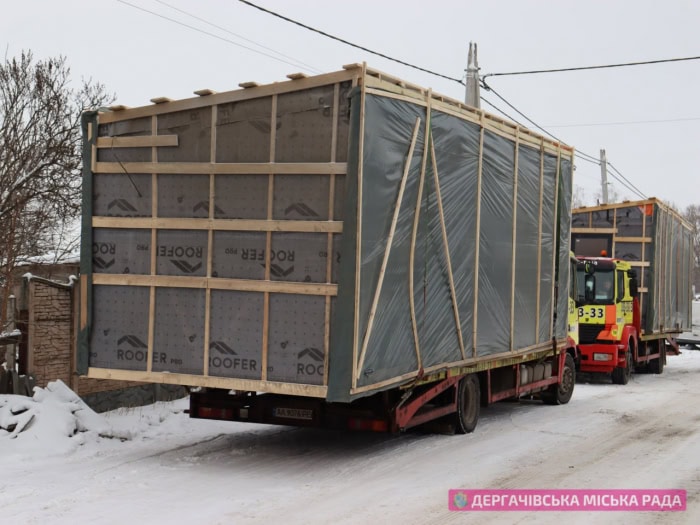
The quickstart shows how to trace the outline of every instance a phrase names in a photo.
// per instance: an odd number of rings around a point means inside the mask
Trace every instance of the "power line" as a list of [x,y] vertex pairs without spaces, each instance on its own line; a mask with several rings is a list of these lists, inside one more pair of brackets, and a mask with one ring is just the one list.
[[177,7],[173,6],[162,0],[157,0],[155,1],[169,8],[179,12],[213,27],[231,35],[251,43],[263,49],[265,49],[285,58],[289,59],[301,65],[305,66],[309,69],[317,73],[322,73],[322,71],[293,57],[284,54],[257,42],[227,29]]
[[242,48],[292,66],[296,67],[300,67],[299,64],[288,61],[239,43],[210,32],[204,30],[158,13],[133,4],[124,0],[116,0],[116,1],[142,11],[190,29]]
[[[256,5],[246,0],[238,0],[245,4],[306,29],[351,46],[400,64],[464,85],[464,80],[451,77],[396,59],[345,40]],[[296,66],[300,63],[310,69],[316,69],[302,62],[294,63],[290,62],[211,33],[190,25],[130,3],[124,0],[116,0],[119,2],[190,29],[262,55],[287,64]],[[494,93],[497,97],[538,129],[555,140],[563,144],[566,143],[536,123],[519,110],[486,83],[483,79],[487,76],[506,75],[505,74],[493,74],[482,77],[481,82],[484,88]],[[185,11],[170,5],[161,0],[155,0],[164,5],[221,30],[285,57],[296,60],[272,49],[268,48],[219,26]],[[579,150],[575,150],[575,156],[584,161],[595,164],[600,165],[600,161],[595,157]],[[520,122],[483,97],[479,97],[484,101],[509,119],[524,127]],[[627,183],[621,181],[627,188],[643,196],[618,170],[608,163]],[[573,69],[594,69],[595,67]],[[647,63],[655,63],[660,61],[651,61]],[[539,71],[541,72],[555,72],[553,71]],[[516,74],[524,74],[527,72],[521,72]],[[610,174],[616,178],[615,174]]]
[[432,75],[456,82],[462,85],[465,85],[462,80],[435,72],[398,59],[393,58],[384,54],[353,43],[297,21],[280,14],[257,5],[245,0],[238,0],[241,2],[252,7],[281,19],[322,35],[337,41],[361,50],[403,65]]
[[[484,88],[490,91],[506,104],[534,126],[554,139],[561,143],[565,143],[563,141],[540,126],[524,114],[492,88],[482,79],[481,81]],[[634,186],[634,184],[626,178],[613,166],[608,161],[607,163],[617,174],[611,172],[611,176],[616,179],[621,184],[631,191],[644,198],[646,198],[642,192]],[[574,154],[579,159],[593,164],[600,165],[600,159],[582,151],[575,150]]]
[[[507,118],[519,125],[523,127],[528,127],[504,111],[500,108],[484,97],[480,95],[480,99],[496,110]],[[579,159],[583,161],[591,163],[596,165],[600,165],[600,161],[596,158],[575,149],[574,152],[574,156]]]
[[485,74],[483,78],[491,76],[504,76],[521,75],[564,72],[590,70],[645,65],[686,61],[699,60],[700,56],[695,56],[691,57],[687,57],[666,59],[610,64],[593,66],[587,66],[551,69],[496,73]]
[[607,165],[616,173],[611,173],[612,176],[617,179],[622,184],[642,198],[645,199],[648,197],[635,187],[634,184],[630,181],[611,163],[607,161]]

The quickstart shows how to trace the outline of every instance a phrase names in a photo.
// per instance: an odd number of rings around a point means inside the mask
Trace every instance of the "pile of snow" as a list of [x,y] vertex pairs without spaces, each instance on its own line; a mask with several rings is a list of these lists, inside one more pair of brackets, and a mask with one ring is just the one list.
[[62,381],[58,380],[48,384],[46,388],[35,388],[33,398],[16,395],[0,395],[0,444],[6,439],[17,440],[11,445],[15,451],[32,454],[49,450],[60,453],[70,452],[87,440],[101,436],[106,437],[122,437],[111,426],[105,418],[92,410],[67,386]]
[[129,441],[138,438],[145,440],[151,439],[161,433],[173,433],[181,424],[186,401],[159,403],[147,407],[125,408],[102,414],[96,413],[74,392],[62,381],[56,380],[48,384],[45,388],[35,387],[33,397],[14,395],[0,395],[0,458],[9,453],[22,456],[41,457],[70,454],[82,445],[107,440]]

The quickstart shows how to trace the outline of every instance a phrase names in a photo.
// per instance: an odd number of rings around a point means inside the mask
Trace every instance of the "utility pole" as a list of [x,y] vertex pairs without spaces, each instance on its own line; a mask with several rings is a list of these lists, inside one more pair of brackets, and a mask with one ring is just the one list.
[[602,204],[608,204],[608,193],[607,170],[607,164],[606,153],[605,149],[601,149],[600,152],[601,179],[602,191]]
[[477,53],[477,44],[470,42],[469,44],[468,61],[466,72],[466,85],[465,102],[466,104],[476,108],[480,108],[480,101],[479,72]]

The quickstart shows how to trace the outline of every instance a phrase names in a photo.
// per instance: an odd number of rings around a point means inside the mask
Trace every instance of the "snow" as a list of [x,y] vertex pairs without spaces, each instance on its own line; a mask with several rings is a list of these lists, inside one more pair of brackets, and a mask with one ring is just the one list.
[[[669,356],[663,375],[636,374],[627,386],[612,385],[608,378],[578,384],[569,405],[547,407],[536,401],[503,402],[484,408],[476,432],[467,436],[438,434],[418,430],[395,436],[188,419],[185,400],[95,414],[60,380],[35,390],[34,398],[0,395],[0,503],[2,523],[188,524],[465,523],[611,523],[700,523],[700,352],[685,349],[680,356]],[[577,512],[450,513],[447,507],[447,490],[457,488],[556,488],[687,489],[688,509],[684,512],[599,512],[593,515]]]

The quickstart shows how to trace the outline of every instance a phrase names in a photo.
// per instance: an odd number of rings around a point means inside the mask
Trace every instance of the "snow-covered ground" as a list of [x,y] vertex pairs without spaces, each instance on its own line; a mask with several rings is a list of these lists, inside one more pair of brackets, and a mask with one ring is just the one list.
[[[342,432],[187,419],[185,400],[95,415],[60,381],[38,390],[33,399],[16,396],[0,396],[0,428],[0,452],[0,523],[47,524],[214,524],[515,523],[700,523],[700,351],[684,350],[681,356],[671,356],[662,376],[636,374],[627,386],[615,386],[606,381],[577,384],[573,398],[567,406],[551,407],[532,401],[500,403],[484,409],[475,433],[464,436],[411,432],[398,436]],[[450,488],[571,489],[687,489],[688,506],[686,512],[624,512],[450,513],[447,496]]]

